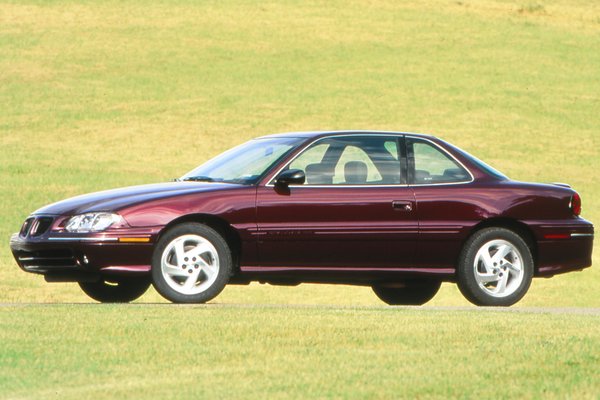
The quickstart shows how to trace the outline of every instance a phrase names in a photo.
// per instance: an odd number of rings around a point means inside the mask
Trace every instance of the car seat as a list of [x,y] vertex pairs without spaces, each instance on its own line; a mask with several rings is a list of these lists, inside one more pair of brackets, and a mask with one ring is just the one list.
[[344,176],[346,184],[365,184],[367,180],[368,172],[367,166],[364,162],[358,161],[350,161],[345,164],[344,169]]

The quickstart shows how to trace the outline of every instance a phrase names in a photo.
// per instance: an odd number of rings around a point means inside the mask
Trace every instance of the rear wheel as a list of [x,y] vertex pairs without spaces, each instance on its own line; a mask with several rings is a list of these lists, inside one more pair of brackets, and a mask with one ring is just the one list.
[[487,228],[475,233],[466,243],[461,254],[457,270],[458,286],[463,295],[472,303],[483,306],[509,306],[515,304],[525,295],[529,288],[533,277],[534,264],[530,249],[521,236],[510,230],[503,228]]
[[179,303],[204,303],[214,298],[223,290],[229,279],[232,269],[232,255],[226,242],[220,234],[210,227],[199,223],[184,223],[173,228],[161,237],[155,249],[152,261],[152,275],[155,288],[162,296],[171,301]]
[[149,279],[145,278],[141,278],[133,279],[130,278],[126,279],[105,279],[95,282],[79,282],[79,286],[88,296],[97,301],[104,303],[128,303],[142,296],[147,290],[151,283]]
[[391,286],[375,285],[372,288],[374,292],[381,300],[390,305],[420,305],[424,304],[433,298],[438,291],[441,285],[441,281],[429,280],[417,280],[413,281],[408,281],[401,284]]

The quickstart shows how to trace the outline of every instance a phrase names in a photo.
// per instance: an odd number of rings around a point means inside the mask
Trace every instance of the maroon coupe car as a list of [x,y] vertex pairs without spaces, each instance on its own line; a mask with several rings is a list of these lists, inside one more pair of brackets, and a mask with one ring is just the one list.
[[371,286],[376,295],[388,304],[424,304],[435,295],[443,281],[456,282],[464,296],[476,305],[505,306],[514,304],[526,294],[533,277],[546,277],[591,266],[593,225],[580,217],[581,203],[579,195],[566,184],[538,184],[513,181],[469,154],[435,137],[410,133],[347,131],[287,133],[256,138],[220,155],[173,182],[105,191],[69,199],[41,208],[26,219],[19,233],[13,234],[10,244],[16,261],[23,270],[43,275],[48,282],[77,282],[86,294],[101,302],[129,302],[141,296],[151,284],[170,302],[203,303],[217,296],[227,284],[247,284],[253,281],[278,285],[295,285],[305,282]]

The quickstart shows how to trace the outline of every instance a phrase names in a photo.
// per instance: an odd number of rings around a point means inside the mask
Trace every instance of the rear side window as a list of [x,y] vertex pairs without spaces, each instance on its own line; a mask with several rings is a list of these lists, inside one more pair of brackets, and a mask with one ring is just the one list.
[[408,139],[409,152],[412,150],[412,183],[417,184],[429,184],[452,183],[465,182],[471,179],[469,173],[458,163],[446,153],[436,146],[426,141],[417,139]]

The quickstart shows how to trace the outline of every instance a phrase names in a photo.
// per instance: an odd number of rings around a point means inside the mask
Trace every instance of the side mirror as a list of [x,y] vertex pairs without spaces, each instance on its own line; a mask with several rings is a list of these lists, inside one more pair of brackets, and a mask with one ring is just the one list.
[[290,169],[292,170],[287,170],[280,173],[277,177],[275,183],[278,187],[279,186],[300,185],[304,183],[306,179],[305,174],[302,170],[296,169]]

